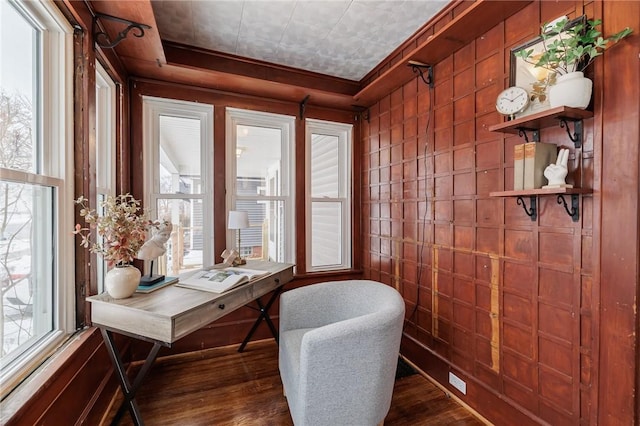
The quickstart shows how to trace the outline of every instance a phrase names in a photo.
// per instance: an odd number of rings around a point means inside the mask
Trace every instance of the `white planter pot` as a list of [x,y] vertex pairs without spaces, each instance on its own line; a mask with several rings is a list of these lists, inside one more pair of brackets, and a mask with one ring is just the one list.
[[574,72],[558,76],[556,83],[549,87],[549,100],[551,108],[562,106],[584,109],[589,105],[592,92],[592,81],[584,76],[583,72]]
[[115,299],[120,299],[130,297],[136,290],[140,282],[141,272],[136,267],[129,265],[117,266],[108,271],[105,278],[105,287],[108,294]]

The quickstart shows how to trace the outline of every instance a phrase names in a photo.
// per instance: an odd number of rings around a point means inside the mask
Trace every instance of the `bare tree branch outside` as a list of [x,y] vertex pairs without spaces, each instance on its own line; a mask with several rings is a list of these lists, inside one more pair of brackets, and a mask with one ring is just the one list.
[[[0,327],[1,357],[5,357],[33,336],[33,293],[31,273],[32,233],[31,189],[25,185],[2,179],[0,183],[0,278],[2,299],[1,310],[2,327]],[[34,160],[32,106],[26,98],[19,94],[9,94],[0,89],[0,168],[4,169],[24,171],[33,171],[35,167]]]

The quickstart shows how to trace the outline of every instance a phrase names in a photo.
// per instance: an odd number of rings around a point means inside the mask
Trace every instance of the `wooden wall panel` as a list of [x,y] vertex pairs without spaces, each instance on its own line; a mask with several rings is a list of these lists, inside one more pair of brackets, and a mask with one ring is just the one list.
[[[522,142],[520,137],[489,132],[488,128],[504,119],[494,111],[495,96],[508,85],[510,49],[537,36],[541,23],[565,14],[572,18],[587,12],[590,18],[604,18],[610,33],[627,25],[640,28],[638,2],[570,1],[534,2],[434,66],[435,87],[431,90],[417,78],[372,106],[369,133],[362,141],[367,164],[363,169],[363,211],[373,213],[385,210],[387,203],[404,204],[404,217],[386,216],[391,230],[399,220],[403,232],[384,234],[381,226],[367,226],[365,239],[402,247],[402,253],[428,253],[395,260],[410,266],[394,270],[372,261],[363,268],[366,276],[392,279],[396,270],[412,272],[401,277],[408,307],[417,313],[409,316],[403,348],[406,356],[448,387],[446,371],[454,371],[467,381],[468,393],[461,398],[496,424],[515,424],[519,412],[526,421],[555,424],[632,424],[637,418],[633,410],[638,376],[636,332],[638,316],[628,303],[638,295],[638,194],[623,195],[621,181],[628,188],[638,187],[639,91],[637,57],[638,35],[625,40],[614,57],[613,49],[593,65],[595,118],[585,120],[585,141],[581,149],[575,149],[560,128],[544,129],[542,139],[571,149],[569,181],[580,187],[594,188],[594,194],[580,197],[580,221],[572,222],[554,197],[538,197],[538,220],[531,221],[513,199],[491,198],[489,192],[510,189],[513,181],[513,146]],[[419,166],[403,173],[403,199],[381,195],[389,177],[393,186],[396,175],[385,171],[386,163],[375,157],[384,151],[375,144],[380,139],[391,153],[399,140],[392,135],[403,122],[402,160],[391,154],[393,161]],[[623,96],[624,89],[609,91],[618,67],[631,88],[631,96]],[[386,256],[382,243],[363,246],[363,257],[378,260]],[[434,28],[453,20],[453,14],[444,14]],[[626,152],[624,169],[615,165]],[[621,399],[621,391],[619,385],[631,396]],[[608,346],[601,352],[601,338]],[[372,214],[364,222],[376,222]],[[622,118],[623,108],[631,113]],[[417,121],[417,135],[412,131]]]
[[[606,32],[626,26],[634,27],[634,34],[628,41],[607,52],[606,62],[602,60],[595,72],[602,71],[602,83],[605,89],[597,90],[602,97],[601,110],[596,103],[596,111],[602,114],[601,128],[595,131],[602,136],[600,153],[594,146],[596,161],[601,161],[602,185],[601,249],[603,254],[600,267],[602,279],[599,295],[601,304],[600,317],[600,338],[599,383],[598,418],[605,424],[628,424],[632,418],[639,422],[638,384],[640,380],[638,370],[638,317],[629,313],[637,311],[638,295],[638,272],[639,192],[628,188],[637,188],[640,180],[638,166],[640,131],[639,105],[640,93],[640,68],[638,64],[638,53],[640,49],[640,3],[632,1],[618,2],[604,2],[602,6]],[[599,138],[594,137],[594,145],[599,142]],[[615,395],[629,395],[626,399]],[[594,235],[598,225],[594,222]],[[623,388],[631,391],[622,393]]]

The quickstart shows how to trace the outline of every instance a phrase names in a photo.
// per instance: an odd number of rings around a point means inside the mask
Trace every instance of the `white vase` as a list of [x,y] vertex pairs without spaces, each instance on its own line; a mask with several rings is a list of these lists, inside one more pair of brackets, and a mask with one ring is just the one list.
[[140,281],[141,273],[139,269],[131,265],[124,265],[120,266],[117,266],[108,271],[105,278],[105,288],[109,295],[115,299],[121,299],[129,297],[136,291]]
[[583,72],[578,71],[565,74],[557,77],[556,83],[549,87],[549,100],[551,108],[562,106],[584,109],[589,105],[592,92],[592,81],[584,76]]

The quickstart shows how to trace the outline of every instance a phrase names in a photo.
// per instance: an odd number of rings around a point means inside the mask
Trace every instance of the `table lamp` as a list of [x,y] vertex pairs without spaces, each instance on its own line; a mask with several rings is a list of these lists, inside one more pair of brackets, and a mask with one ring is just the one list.
[[[244,211],[229,211],[228,222],[228,229],[237,230],[237,238],[238,242],[237,247],[238,253],[240,253],[241,229],[249,228],[249,221],[248,212]],[[246,260],[244,260],[241,255],[239,259],[236,263],[241,265],[246,264]]]

